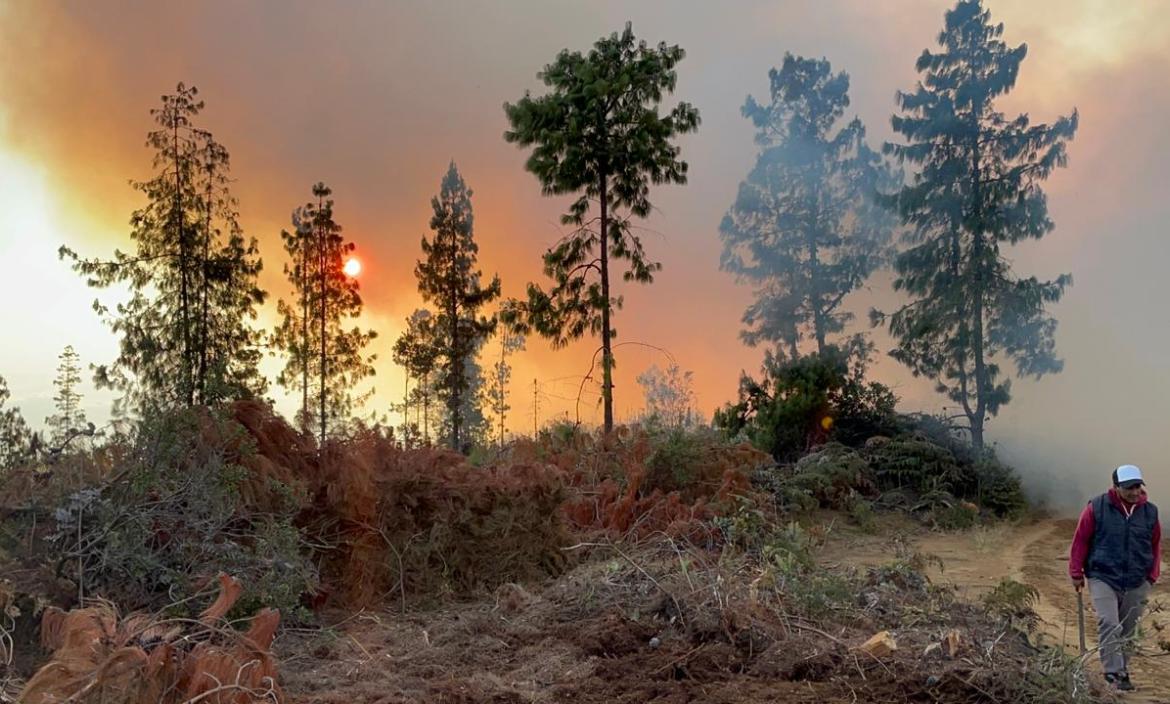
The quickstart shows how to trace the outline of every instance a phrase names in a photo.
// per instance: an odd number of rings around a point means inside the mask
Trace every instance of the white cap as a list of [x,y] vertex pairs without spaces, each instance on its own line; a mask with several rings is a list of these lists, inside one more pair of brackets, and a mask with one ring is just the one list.
[[1120,487],[1131,486],[1135,484],[1144,484],[1144,480],[1140,469],[1134,465],[1120,465],[1113,473],[1113,481],[1115,485]]

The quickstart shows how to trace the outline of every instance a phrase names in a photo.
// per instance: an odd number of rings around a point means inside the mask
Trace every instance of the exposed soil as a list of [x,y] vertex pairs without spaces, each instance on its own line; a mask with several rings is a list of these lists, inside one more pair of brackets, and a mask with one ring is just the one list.
[[[1015,524],[1002,524],[967,532],[923,532],[907,521],[889,519],[877,536],[845,531],[828,542],[822,560],[857,565],[876,565],[887,560],[899,543],[905,548],[940,558],[942,566],[933,565],[928,573],[934,582],[953,585],[968,599],[978,599],[1007,576],[1036,588],[1040,594],[1035,609],[1040,618],[1036,639],[1065,647],[1071,653],[1078,652],[1077,597],[1067,577],[1067,555],[1076,523],[1072,519],[1044,519]],[[1143,623],[1130,674],[1139,691],[1125,696],[1127,702],[1170,702],[1170,656],[1157,643],[1170,639],[1170,632],[1163,630],[1170,622],[1170,591],[1164,582],[1155,587]],[[1098,675],[1102,672],[1096,654],[1096,617],[1086,592],[1084,603],[1088,671]]]
[[[997,702],[1011,701],[981,690],[979,681],[996,664],[978,651],[988,632],[977,610],[956,603],[951,614],[915,617],[918,622],[883,625],[880,618],[830,626],[798,619],[770,630],[751,623],[751,607],[740,603],[712,610],[710,598],[699,608],[696,593],[712,585],[699,586],[689,594],[657,586],[652,574],[664,579],[653,554],[639,553],[626,560],[598,553],[562,577],[540,586],[508,584],[481,598],[435,609],[397,613],[393,610],[365,611],[323,631],[285,634],[276,645],[288,701],[310,704],[398,704],[433,701],[440,704],[578,702],[586,703],[683,702]],[[1063,567],[1058,560],[1065,523],[1053,522],[1001,527],[957,534],[931,533],[904,519],[886,517],[877,536],[830,529],[820,556],[828,567],[890,564],[896,544],[941,556],[944,570],[932,569],[932,580],[953,583],[966,597],[978,597],[1005,576],[1045,580],[1040,605],[1042,638],[1059,638],[1068,606],[1060,601]],[[896,628],[900,651],[892,659],[867,658],[854,648],[879,628]],[[952,626],[963,632],[968,656],[950,659],[923,653]],[[1133,674],[1140,684],[1153,683],[1162,661],[1145,658]],[[999,651],[1024,652],[1030,645],[1004,641]],[[1042,574],[1035,571],[1037,560],[1051,552]],[[1075,611],[1067,641],[1076,647]]]

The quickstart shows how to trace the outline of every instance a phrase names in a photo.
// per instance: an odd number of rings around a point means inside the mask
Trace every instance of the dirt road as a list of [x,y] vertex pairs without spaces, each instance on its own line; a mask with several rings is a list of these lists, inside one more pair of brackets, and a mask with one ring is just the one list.
[[[855,543],[843,559],[854,564],[876,564],[890,560],[890,540],[900,540],[910,548],[942,559],[942,569],[932,566],[930,576],[936,582],[954,585],[969,598],[976,599],[991,589],[1005,576],[1035,587],[1040,596],[1036,609],[1041,619],[1039,637],[1075,652],[1078,646],[1076,596],[1066,575],[1068,549],[1076,521],[1059,519],[975,529],[970,532],[948,533],[924,533],[913,530],[886,532],[884,537],[871,539],[861,550]],[[1126,697],[1127,702],[1170,702],[1170,658],[1158,646],[1158,640],[1170,640],[1170,615],[1170,588],[1158,584],[1151,596],[1151,601],[1142,623],[1139,650],[1131,666],[1133,680],[1139,691]],[[1085,613],[1087,646],[1091,650],[1096,647],[1095,614],[1086,593]],[[1091,672],[1100,673],[1099,659],[1091,655],[1088,665]]]

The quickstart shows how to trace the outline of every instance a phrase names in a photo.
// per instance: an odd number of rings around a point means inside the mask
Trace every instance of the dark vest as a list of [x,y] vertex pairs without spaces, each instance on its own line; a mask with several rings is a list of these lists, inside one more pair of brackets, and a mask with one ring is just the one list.
[[1157,508],[1150,502],[1136,506],[1128,520],[1123,511],[1114,505],[1107,494],[1102,494],[1091,501],[1095,524],[1095,530],[1085,572],[1088,577],[1101,580],[1117,591],[1126,591],[1137,588],[1146,580],[1154,562],[1152,539],[1153,530],[1158,520]]

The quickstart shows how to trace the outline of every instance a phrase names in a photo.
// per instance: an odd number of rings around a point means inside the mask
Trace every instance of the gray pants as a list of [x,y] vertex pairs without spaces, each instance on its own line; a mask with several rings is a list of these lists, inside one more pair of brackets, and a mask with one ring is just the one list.
[[1105,673],[1117,673],[1128,672],[1128,664],[1137,625],[1146,604],[1150,586],[1148,582],[1143,582],[1141,586],[1127,591],[1117,591],[1102,581],[1090,578],[1087,582],[1092,601],[1098,617],[1098,635],[1099,653]]

